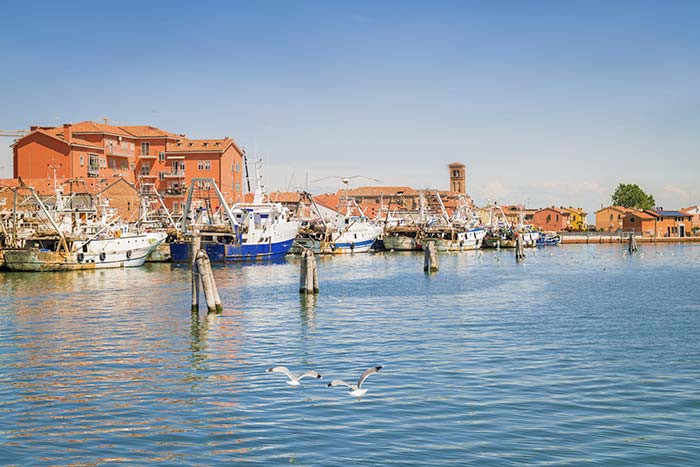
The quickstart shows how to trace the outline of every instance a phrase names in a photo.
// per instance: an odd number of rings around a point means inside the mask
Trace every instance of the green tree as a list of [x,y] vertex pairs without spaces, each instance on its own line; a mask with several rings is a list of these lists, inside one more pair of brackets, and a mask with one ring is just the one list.
[[612,196],[612,204],[625,207],[641,209],[652,209],[655,205],[655,201],[653,196],[644,192],[637,184],[628,184],[620,183],[616,189]]

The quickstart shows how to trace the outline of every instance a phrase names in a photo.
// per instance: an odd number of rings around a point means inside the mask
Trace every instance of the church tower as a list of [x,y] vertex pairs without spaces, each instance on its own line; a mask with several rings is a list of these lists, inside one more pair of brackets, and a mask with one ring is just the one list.
[[450,174],[450,191],[462,194],[466,194],[466,169],[464,163],[455,162],[448,165]]

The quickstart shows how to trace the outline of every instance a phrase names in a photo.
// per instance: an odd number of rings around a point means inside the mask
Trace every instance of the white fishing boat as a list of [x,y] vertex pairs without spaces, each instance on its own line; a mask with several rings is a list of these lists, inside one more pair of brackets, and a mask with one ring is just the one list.
[[263,185],[260,160],[256,164],[256,174],[257,184],[252,203],[238,203],[229,208],[224,198],[213,179],[193,179],[193,187],[197,182],[206,183],[214,188],[224,212],[210,216],[200,213],[191,225],[187,225],[187,216],[192,208],[191,189],[188,197],[183,218],[183,240],[170,243],[172,262],[183,262],[190,261],[192,256],[192,242],[187,233],[197,229],[201,239],[201,245],[207,252],[211,261],[253,261],[279,259],[284,257],[291,248],[300,226],[299,221],[293,218],[290,211],[280,203],[269,202]]
[[452,216],[449,218],[439,193],[435,193],[442,213],[441,218],[435,218],[426,225],[421,242],[423,248],[430,242],[434,242],[437,252],[455,252],[479,249],[486,234],[485,228],[481,227],[479,221],[472,213],[465,199],[461,198]]
[[[79,226],[80,219],[85,217],[85,212],[74,212],[64,207],[59,200],[61,193],[57,192],[57,209],[50,213],[33,189],[29,189],[43,214],[54,230],[48,234],[37,234],[23,239],[20,247],[4,249],[5,268],[16,271],[62,271],[141,266],[153,249],[165,240],[166,234],[159,233],[132,234],[112,216],[110,221],[105,221],[106,210],[101,218],[93,217]],[[69,225],[71,232],[65,233]]]
[[317,254],[329,254],[338,255],[368,252],[382,231],[382,227],[374,223],[368,218],[353,199],[345,197],[340,200],[341,204],[338,208],[335,216],[328,223],[321,215],[318,221],[306,227],[294,241],[292,253],[300,253],[305,249],[310,248]]

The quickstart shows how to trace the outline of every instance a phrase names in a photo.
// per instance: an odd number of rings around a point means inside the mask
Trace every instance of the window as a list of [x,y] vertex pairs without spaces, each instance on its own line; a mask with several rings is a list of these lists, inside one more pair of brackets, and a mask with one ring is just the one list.
[[211,161],[205,161],[205,165],[204,169],[207,170],[211,170]]
[[79,161],[80,165],[80,166],[84,166],[84,157],[81,153]]
[[165,172],[159,172],[159,180],[165,180]]
[[240,192],[241,190],[241,184],[240,182],[236,182],[235,185],[235,190],[236,192]]
[[241,168],[240,163],[236,163],[235,166],[235,172],[240,172],[241,170]]
[[150,151],[150,143],[146,142],[145,142],[141,144],[141,154],[144,155],[149,155]]
[[160,162],[164,162],[165,160],[165,152],[161,152],[163,151],[159,152],[159,160]]
[[88,154],[88,177],[95,178],[99,176],[100,160],[98,156],[94,154]]
[[204,161],[200,160],[198,162],[198,170],[203,170],[204,168]]

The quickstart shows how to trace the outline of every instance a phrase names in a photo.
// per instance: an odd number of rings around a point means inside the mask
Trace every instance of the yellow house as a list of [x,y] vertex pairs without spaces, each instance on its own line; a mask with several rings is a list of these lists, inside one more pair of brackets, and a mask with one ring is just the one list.
[[560,209],[564,211],[569,213],[569,228],[572,230],[587,230],[587,223],[586,219],[587,213],[580,208],[566,207],[560,207]]

